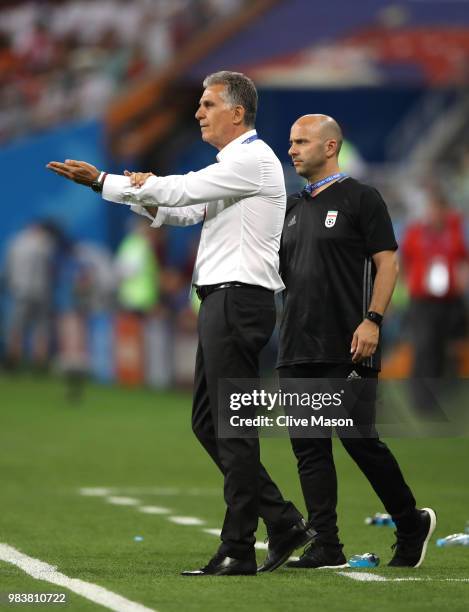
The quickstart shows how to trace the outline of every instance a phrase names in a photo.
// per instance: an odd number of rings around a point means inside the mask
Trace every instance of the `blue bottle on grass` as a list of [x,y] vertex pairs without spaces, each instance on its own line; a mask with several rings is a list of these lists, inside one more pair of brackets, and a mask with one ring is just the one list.
[[436,543],[438,547],[457,546],[469,546],[469,533],[458,533],[456,534],[452,534],[444,538],[439,538]]
[[380,562],[379,558],[376,554],[372,553],[366,553],[362,555],[355,555],[351,557],[348,563],[350,567],[357,568],[374,568],[378,566]]
[[371,517],[365,518],[365,524],[370,525],[395,527],[395,524],[390,515],[385,513],[376,513]]

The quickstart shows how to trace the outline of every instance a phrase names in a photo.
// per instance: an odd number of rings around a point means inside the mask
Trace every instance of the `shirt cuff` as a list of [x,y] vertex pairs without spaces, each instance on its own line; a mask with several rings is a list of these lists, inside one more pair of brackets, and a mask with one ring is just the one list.
[[160,208],[155,208],[155,216],[153,222],[151,223],[151,227],[154,228],[158,228],[162,226],[165,222],[167,215],[167,213],[162,211]]
[[142,192],[145,188],[151,187],[153,183],[158,180],[156,176],[152,176],[147,179],[144,186],[140,188],[131,186],[129,177],[121,175],[108,174],[104,181],[102,193],[103,199],[116,203],[125,204],[131,206],[141,202],[146,205],[157,206],[153,197],[146,198],[152,202],[145,202]]
[[125,199],[124,191],[129,189],[131,186],[129,177],[118,175],[108,174],[104,181],[102,193],[102,198],[108,201],[119,203],[126,203]]

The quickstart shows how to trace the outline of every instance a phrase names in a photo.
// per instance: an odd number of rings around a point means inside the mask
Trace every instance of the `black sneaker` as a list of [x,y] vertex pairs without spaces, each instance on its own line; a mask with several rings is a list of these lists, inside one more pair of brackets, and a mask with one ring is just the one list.
[[435,529],[437,519],[436,514],[431,508],[424,508],[419,511],[420,515],[420,527],[414,532],[408,534],[397,531],[395,532],[397,540],[393,546],[394,554],[387,566],[396,567],[419,567],[424,561],[428,543]]
[[289,561],[285,567],[294,568],[330,569],[336,569],[348,567],[348,564],[340,546],[328,546],[317,543],[313,543],[305,549],[303,553],[298,560]]

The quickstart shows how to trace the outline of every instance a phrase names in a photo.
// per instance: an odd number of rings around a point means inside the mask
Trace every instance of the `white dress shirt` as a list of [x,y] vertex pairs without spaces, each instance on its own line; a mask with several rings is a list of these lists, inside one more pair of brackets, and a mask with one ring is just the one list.
[[[163,177],[151,176],[141,188],[131,187],[129,177],[108,174],[104,183],[102,197],[109,201],[130,205],[133,211],[148,216],[152,219],[152,227],[159,227],[164,224],[183,226],[204,222],[192,282],[199,286],[235,281],[261,286],[276,291],[285,289],[279,274],[279,248],[286,207],[286,196],[283,172],[280,162],[268,145],[260,139],[243,142],[256,135],[256,130],[251,130],[232,141],[218,153],[216,163],[196,172]],[[157,207],[153,218],[142,206]]]

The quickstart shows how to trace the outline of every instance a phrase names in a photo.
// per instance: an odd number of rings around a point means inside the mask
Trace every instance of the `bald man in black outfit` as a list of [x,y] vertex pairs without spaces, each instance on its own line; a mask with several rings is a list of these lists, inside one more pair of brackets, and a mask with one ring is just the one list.
[[[309,181],[304,190],[289,197],[281,245],[281,273],[285,285],[283,318],[281,326],[278,366],[280,378],[324,378],[362,381],[357,401],[374,408],[378,375],[380,368],[380,327],[398,276],[397,247],[391,222],[385,203],[375,189],[341,173],[338,160],[342,139],[341,128],[333,118],[323,115],[305,115],[292,125],[289,152],[297,173]],[[430,507],[418,511],[414,497],[391,451],[379,438],[373,422],[367,435],[360,437],[341,437],[341,442],[367,478],[397,526],[397,540],[390,567],[417,567],[423,562],[428,542],[436,524],[436,514]],[[344,567],[346,563],[338,533],[336,509],[337,499],[337,478],[333,459],[331,438],[292,438],[292,446],[298,461],[299,474],[311,525],[317,532],[317,540],[308,547],[298,561],[291,561],[287,566],[301,568]]]

